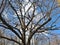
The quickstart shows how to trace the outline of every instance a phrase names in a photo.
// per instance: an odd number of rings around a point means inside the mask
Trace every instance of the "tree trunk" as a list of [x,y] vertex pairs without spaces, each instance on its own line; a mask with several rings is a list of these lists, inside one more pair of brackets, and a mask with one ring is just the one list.
[[26,44],[29,45],[30,45],[30,41]]

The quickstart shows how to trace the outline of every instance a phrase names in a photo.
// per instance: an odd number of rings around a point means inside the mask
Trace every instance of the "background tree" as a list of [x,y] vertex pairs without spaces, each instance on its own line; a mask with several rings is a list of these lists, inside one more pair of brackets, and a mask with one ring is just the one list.
[[38,32],[38,33],[42,33],[45,32],[46,34],[46,31],[55,30],[60,30],[60,26],[57,24],[60,24],[59,22],[60,18],[59,20],[60,16],[60,15],[58,15],[60,12],[60,7],[56,1],[57,0],[1,0],[0,5],[0,16],[1,24],[2,24],[4,25],[0,25],[0,26],[5,28],[6,30],[10,30],[11,31],[19,38],[20,42],[14,39],[9,38],[4,36],[0,36],[0,38],[3,38],[8,40],[13,41],[20,45],[30,45],[31,40],[34,35],[34,34]]

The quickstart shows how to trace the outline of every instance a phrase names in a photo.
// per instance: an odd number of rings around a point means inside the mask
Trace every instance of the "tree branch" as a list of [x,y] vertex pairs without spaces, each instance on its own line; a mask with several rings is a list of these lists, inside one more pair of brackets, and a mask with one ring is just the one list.
[[12,41],[18,44],[19,44],[21,43],[17,41],[13,39],[12,39],[2,36],[0,36],[0,38],[6,39],[10,41]]
[[18,33],[14,30],[12,26],[7,23],[2,17],[0,14],[0,18],[3,23],[4,24],[13,32],[21,39],[22,39]]
[[4,24],[13,32],[21,39],[22,39],[19,35],[15,30],[13,30],[12,26],[7,23],[2,17],[2,14],[4,10],[6,4],[7,3],[3,1],[3,2],[0,12],[0,18],[3,23]]
[[[52,19],[50,18],[39,27],[34,31],[32,32],[28,39],[28,43],[29,42],[34,34],[42,27],[46,24]],[[41,31],[41,32],[45,32],[43,31],[45,30]]]

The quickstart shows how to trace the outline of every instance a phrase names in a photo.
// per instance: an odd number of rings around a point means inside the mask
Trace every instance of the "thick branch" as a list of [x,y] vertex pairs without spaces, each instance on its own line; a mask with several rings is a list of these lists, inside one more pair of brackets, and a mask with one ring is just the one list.
[[18,33],[14,30],[12,26],[7,23],[2,17],[0,13],[0,18],[3,23],[4,24],[14,33],[21,39],[22,39]]
[[4,10],[6,3],[7,2],[3,2],[0,12],[0,18],[3,23],[4,24],[13,32],[21,39],[22,39],[19,35],[15,30],[13,30],[12,26],[7,23],[2,17],[3,16],[1,16]]

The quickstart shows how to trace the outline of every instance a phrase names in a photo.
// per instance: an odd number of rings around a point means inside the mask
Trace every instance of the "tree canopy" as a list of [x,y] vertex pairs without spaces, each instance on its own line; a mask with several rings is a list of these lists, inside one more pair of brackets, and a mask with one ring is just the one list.
[[0,26],[4,28],[13,32],[19,39],[20,40],[22,41],[20,42],[16,41],[18,40],[11,39],[7,37],[3,36],[0,36],[0,37],[8,40],[13,41],[19,44],[20,45],[30,45],[31,40],[35,33],[40,33],[45,32],[45,33],[50,31],[53,30],[51,31],[56,30],[60,30],[60,25],[59,27],[60,22],[59,24],[60,18],[60,5],[57,5],[59,4],[55,1],[57,0],[1,0],[0,5],[0,18],[1,22],[0,20]]

